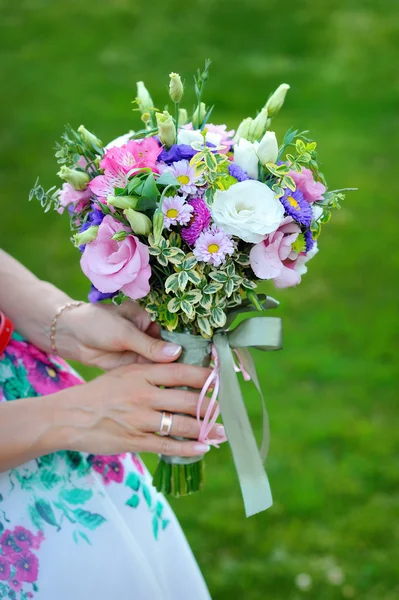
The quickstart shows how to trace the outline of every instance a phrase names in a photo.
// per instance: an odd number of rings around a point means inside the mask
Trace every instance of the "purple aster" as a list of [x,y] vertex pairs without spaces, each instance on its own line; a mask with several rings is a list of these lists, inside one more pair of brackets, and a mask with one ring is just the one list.
[[[178,161],[185,160],[190,161],[193,156],[199,152],[189,145],[183,144],[179,145],[174,145],[168,150],[163,150],[160,154],[158,160],[167,164],[170,164]],[[212,144],[207,142],[207,147],[216,147]]]
[[103,293],[98,290],[94,285],[92,285],[91,290],[88,295],[88,299],[90,303],[94,303],[98,302],[102,300],[109,299],[116,295],[117,293],[118,292],[108,293]]
[[189,203],[193,208],[193,215],[188,226],[182,229],[181,234],[182,239],[189,245],[193,246],[203,230],[207,229],[210,226],[211,214],[206,204],[202,198],[196,198],[189,201]]
[[[81,227],[79,231],[81,233],[85,231],[92,226],[96,226],[100,225],[105,216],[101,209],[96,208],[95,205],[92,205],[92,209],[88,215],[88,217]],[[79,246],[79,251],[82,252],[85,250],[85,244]]]
[[176,195],[177,196],[163,198],[162,209],[164,216],[165,227],[169,230],[172,226],[179,225],[184,225],[188,224],[192,216],[193,211],[193,207],[185,201],[183,197]]
[[311,206],[304,198],[303,194],[299,190],[293,191],[289,189],[286,189],[284,195],[280,199],[280,201],[284,207],[286,214],[292,217],[297,223],[309,228],[313,218],[313,214]]
[[240,167],[237,164],[231,163],[228,168],[229,172],[230,175],[235,178],[240,182],[250,179],[246,171],[245,171]]
[[189,160],[182,160],[175,163],[163,170],[173,174],[180,184],[180,188],[179,191],[187,195],[190,194],[195,194],[197,189],[195,183],[199,177],[196,174],[195,168],[190,166]]
[[209,263],[217,267],[224,263],[227,255],[232,255],[234,251],[234,244],[230,235],[226,234],[223,230],[215,225],[212,225],[212,227],[201,233],[196,242],[193,252],[197,259],[204,262]]
[[313,238],[312,233],[310,229],[308,229],[304,232],[304,236],[306,245],[306,252],[309,252],[313,247],[315,242]]

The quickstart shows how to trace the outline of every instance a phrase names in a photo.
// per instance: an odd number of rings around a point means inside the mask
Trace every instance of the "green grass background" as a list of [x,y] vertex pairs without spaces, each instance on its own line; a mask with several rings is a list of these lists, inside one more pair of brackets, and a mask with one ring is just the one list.
[[[321,235],[321,250],[299,288],[285,291],[268,290],[282,301],[278,313],[284,318],[285,350],[257,358],[270,415],[273,440],[267,465],[275,501],[273,508],[246,521],[228,446],[210,453],[206,491],[200,495],[172,502],[207,580],[214,600],[280,600],[357,598],[361,600],[395,600],[399,599],[398,422],[397,392],[398,304],[397,172],[399,88],[398,68],[399,18],[397,0],[327,0],[323,1],[231,0],[153,0],[149,3],[130,0],[0,0],[0,244],[44,279],[52,281],[76,298],[84,298],[88,284],[80,272],[77,253],[68,241],[68,222],[54,213],[44,215],[38,203],[27,203],[27,194],[38,173],[48,187],[56,182],[52,148],[65,123],[84,124],[106,141],[138,125],[129,103],[135,94],[135,80],[144,79],[158,105],[165,102],[169,71],[179,71],[190,84],[192,72],[209,56],[214,62],[207,92],[208,102],[217,104],[213,120],[234,125],[263,105],[269,93],[283,80],[292,86],[284,110],[274,124],[280,137],[289,126],[309,129],[319,145],[319,154],[330,187],[359,187]],[[260,414],[257,400],[249,386],[245,397],[255,424]],[[299,573],[310,574],[313,583],[308,591],[300,590],[294,581]],[[334,564],[344,571],[345,582],[334,586]],[[188,109],[194,99],[188,92]]]

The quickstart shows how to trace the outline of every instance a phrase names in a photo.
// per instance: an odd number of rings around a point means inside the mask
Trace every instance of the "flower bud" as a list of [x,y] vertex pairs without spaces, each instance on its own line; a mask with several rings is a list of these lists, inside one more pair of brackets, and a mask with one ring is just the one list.
[[63,164],[57,174],[61,179],[71,184],[74,188],[78,190],[85,190],[90,179],[89,175],[85,172],[80,170],[71,169]]
[[103,147],[103,143],[93,134],[89,131],[82,125],[77,129],[80,134],[83,140],[87,145],[90,149],[96,150]]
[[146,112],[142,114],[141,119],[143,123],[147,126],[151,121],[151,114],[148,112]]
[[263,108],[257,116],[251,123],[249,128],[248,137],[249,141],[254,141],[261,137],[266,129],[266,125],[268,116],[268,112],[266,108]]
[[156,113],[156,117],[158,129],[159,136],[160,142],[167,147],[171,147],[175,143],[176,139],[176,130],[174,121],[170,114],[166,110],[162,113]]
[[138,198],[133,196],[115,196],[109,195],[107,198],[107,204],[116,208],[122,209],[133,209],[137,207]]
[[285,84],[281,84],[269,98],[265,106],[268,111],[270,119],[277,115],[282,106],[283,106],[286,94],[290,87],[289,85],[284,83]]
[[148,112],[149,110],[153,110],[154,106],[153,101],[147,89],[142,81],[137,82],[137,98],[136,98],[139,108],[142,113]]
[[170,75],[169,94],[171,99],[175,104],[180,102],[183,96],[184,89],[183,86],[180,75],[172,72]]
[[206,107],[205,103],[201,102],[199,107],[198,105],[193,115],[193,120],[192,118],[194,128],[199,128],[202,124],[205,118],[206,114]]
[[75,246],[78,247],[84,245],[93,241],[97,238],[97,235],[99,227],[97,226],[91,226],[83,232],[78,233],[73,236],[73,241]]
[[235,136],[235,138],[238,142],[239,138],[248,139],[249,133],[250,128],[253,122],[252,118],[248,117],[242,121],[238,127]]
[[257,155],[262,165],[266,165],[267,163],[271,163],[275,164],[278,156],[278,145],[275,133],[273,132],[266,132],[258,146],[256,150]]
[[130,207],[123,212],[130,225],[134,233],[141,235],[149,235],[152,230],[152,223],[148,216],[132,209]]
[[112,237],[112,239],[119,242],[124,241],[129,234],[128,232],[124,230],[119,230],[121,231],[117,231]]
[[183,108],[179,108],[179,124],[182,125],[186,124],[188,121],[188,115],[187,110]]

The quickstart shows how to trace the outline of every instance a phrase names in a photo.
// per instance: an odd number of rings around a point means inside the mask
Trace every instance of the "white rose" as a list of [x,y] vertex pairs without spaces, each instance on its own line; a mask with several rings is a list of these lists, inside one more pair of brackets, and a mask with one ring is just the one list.
[[265,239],[267,235],[278,228],[284,216],[284,209],[281,203],[275,196],[274,192],[266,185],[258,181],[247,180],[231,186],[227,191],[216,191],[214,202],[211,208],[213,218],[216,224],[222,227],[226,232],[239,238],[249,243],[258,243]]
[[271,163],[275,164],[278,156],[278,145],[275,133],[273,132],[266,132],[256,149],[257,155],[262,165],[266,165],[267,163]]
[[258,179],[258,157],[256,151],[256,145],[243,138],[241,138],[238,143],[234,147],[234,163],[236,164],[248,173],[249,177],[254,179]]
[[295,271],[301,276],[307,273],[308,269],[306,265],[306,263],[310,260],[318,253],[319,249],[317,243],[318,242],[315,242],[313,248],[305,255],[299,255],[295,263]]
[[323,213],[323,208],[316,203],[312,203],[311,205],[313,214],[313,219],[317,221],[321,216]]

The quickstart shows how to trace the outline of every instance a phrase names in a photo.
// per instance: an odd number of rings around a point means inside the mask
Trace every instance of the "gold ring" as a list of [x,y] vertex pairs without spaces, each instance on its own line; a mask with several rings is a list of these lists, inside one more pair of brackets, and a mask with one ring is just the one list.
[[162,436],[169,436],[171,430],[173,417],[171,413],[169,412],[163,412],[160,426],[159,435]]

